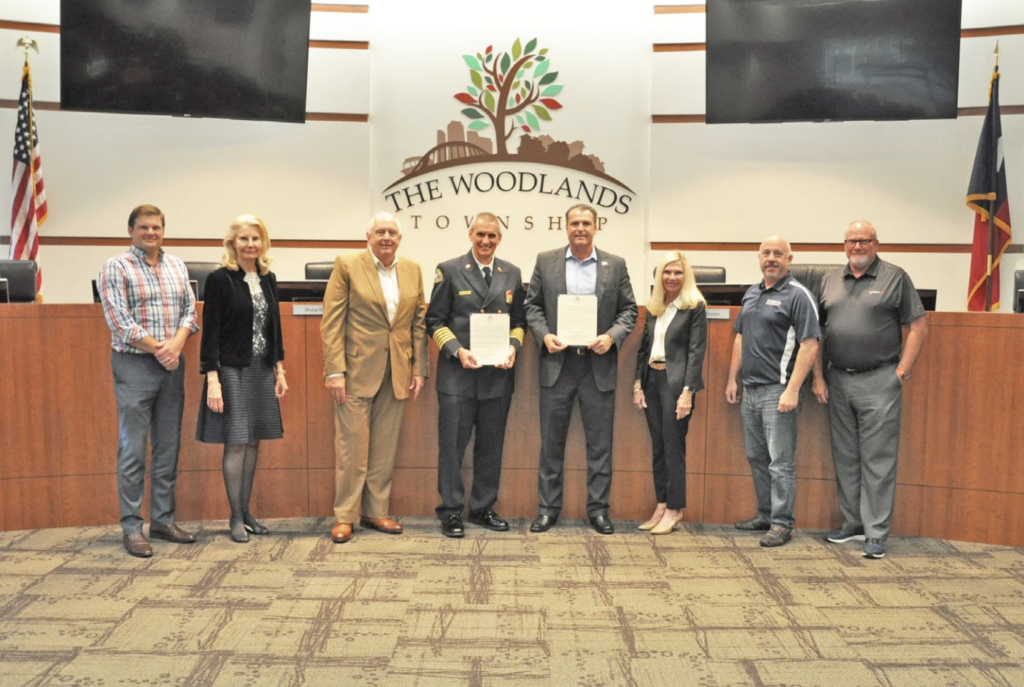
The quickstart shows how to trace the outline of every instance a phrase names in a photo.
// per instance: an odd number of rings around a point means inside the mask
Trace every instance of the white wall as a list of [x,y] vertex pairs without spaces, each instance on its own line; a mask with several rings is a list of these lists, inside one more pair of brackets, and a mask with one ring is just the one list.
[[[900,122],[795,123],[745,125],[661,124],[653,126],[649,236],[651,241],[714,242],[757,242],[770,234],[781,234],[795,242],[836,242],[837,253],[796,255],[801,262],[843,262],[839,246],[846,225],[854,219],[870,219],[879,231],[883,256],[908,270],[919,287],[938,289],[938,310],[965,310],[970,256],[962,253],[885,253],[883,244],[968,244],[972,241],[974,217],[964,203],[983,118],[971,116],[952,120]],[[652,110],[654,115],[705,113],[705,52],[655,52],[652,57]],[[959,107],[985,107],[996,38],[970,38],[961,40]],[[999,36],[1002,71],[1000,101],[1004,106],[1024,104],[1024,35]],[[1024,24],[1024,3],[998,0],[964,0],[962,28]],[[1011,203],[1024,195],[1024,116],[1002,116]],[[655,22],[656,43],[704,42],[704,13],[660,15]],[[752,252],[696,252],[692,263],[726,265],[729,282],[748,283],[761,278]],[[1022,255],[1005,256],[1000,276],[1004,302],[1009,303],[1014,269],[1024,266]]]
[[[122,237],[127,211],[140,202],[154,202],[167,212],[169,238],[220,238],[231,218],[244,211],[262,215],[277,239],[362,239],[368,215],[384,206],[379,181],[399,156],[423,151],[388,145],[407,128],[419,141],[451,104],[433,99],[449,87],[449,62],[469,45],[500,43],[510,36],[557,38],[558,64],[568,67],[566,98],[578,98],[550,124],[556,138],[582,138],[617,142],[613,149],[596,150],[617,175],[628,176],[639,190],[634,214],[618,235],[601,237],[618,252],[631,255],[636,291],[645,294],[652,257],[645,249],[649,241],[754,242],[773,232],[797,241],[839,241],[847,221],[861,216],[875,221],[884,243],[970,243],[974,219],[963,203],[982,120],[973,116],[951,121],[756,125],[650,124],[650,114],[703,114],[704,102],[703,52],[652,53],[651,43],[703,41],[704,14],[653,15],[650,5],[581,3],[531,4],[500,23],[479,2],[431,2],[432,14],[412,0],[375,0],[368,14],[313,12],[313,39],[370,41],[371,51],[311,49],[307,110],[317,112],[370,114],[370,123],[312,122],[303,125],[38,111],[50,214],[44,236]],[[42,247],[46,302],[89,301],[88,283],[113,248]],[[886,256],[909,270],[919,286],[939,289],[939,309],[964,310],[969,254],[899,253]],[[985,105],[994,37],[961,41],[960,106]],[[11,46],[25,32],[40,41],[42,54],[32,56],[36,100],[59,101],[59,34],[0,30],[0,45]],[[964,0],[964,28],[1024,24],[1024,4],[1016,0]],[[1003,106],[1024,104],[1024,36],[1000,37]],[[1024,116],[1002,117],[1011,203],[1024,197]],[[410,235],[405,247],[423,263],[428,276],[434,263],[466,249],[464,233]],[[0,19],[58,24],[59,0],[4,0]],[[732,282],[752,282],[759,277],[752,254],[723,250],[692,255],[694,264],[725,264]],[[274,249],[281,278],[301,278],[304,262],[331,259],[333,249]],[[557,231],[541,236],[509,236],[503,248],[528,272],[535,251],[559,243]],[[0,98],[16,99],[20,76],[20,53],[0,49]],[[409,64],[407,84],[394,83],[389,60],[399,49],[425,56]],[[520,215],[549,209],[532,198],[499,203],[498,212]],[[617,58],[621,88],[604,90],[599,75]],[[1008,297],[1013,269],[1024,268],[1023,257],[1011,254],[1004,262],[1003,291]],[[189,247],[173,251],[187,259],[217,259],[218,249]],[[0,141],[13,140],[14,109],[1,109]],[[404,88],[405,119],[375,104],[401,99]],[[839,253],[796,256],[803,262],[839,262]],[[609,57],[585,74],[588,49]],[[453,210],[469,215],[483,207],[459,203]],[[597,107],[579,111],[585,103],[604,102],[616,115]],[[0,187],[0,207],[10,207],[9,190]],[[395,47],[397,36],[421,46]],[[572,21],[579,27],[576,40],[565,28]]]
[[[273,239],[363,239],[372,204],[367,171],[369,164],[369,124],[354,122],[310,122],[302,124],[86,113],[36,110],[49,212],[41,234],[64,237],[126,237],[127,212],[140,203],[155,203],[167,214],[167,238],[196,239],[222,238],[232,218],[242,213],[259,214],[267,223]],[[369,106],[369,55],[367,50],[310,49],[307,112],[367,114]],[[45,302],[90,302],[90,281],[117,247],[43,246],[40,250]],[[59,102],[59,34],[0,30],[0,44],[13,46],[20,35],[29,35],[40,42],[40,55],[30,54],[35,100]],[[329,40],[369,40],[369,18],[367,14],[313,12],[310,37]],[[58,22],[58,0],[5,0],[0,19],[45,23]],[[337,250],[274,248],[275,270],[284,279],[302,279],[304,263],[332,259]],[[21,54],[14,50],[0,51],[0,98],[17,99],[20,86]],[[172,252],[187,260],[217,260],[222,252],[218,248],[175,247]],[[1,109],[0,140],[13,140],[15,109]],[[10,187],[0,189],[0,206],[10,208]],[[10,226],[2,226],[0,233],[9,234]]]

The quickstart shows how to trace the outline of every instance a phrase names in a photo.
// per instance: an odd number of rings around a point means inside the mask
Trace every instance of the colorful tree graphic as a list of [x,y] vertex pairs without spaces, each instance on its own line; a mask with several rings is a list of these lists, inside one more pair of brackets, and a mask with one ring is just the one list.
[[559,72],[549,72],[550,65],[546,48],[536,52],[537,38],[531,39],[524,47],[518,37],[509,52],[495,53],[491,45],[481,54],[462,56],[470,71],[471,84],[466,91],[453,96],[467,107],[461,113],[472,121],[468,126],[469,130],[480,131],[494,125],[498,156],[507,154],[507,141],[517,127],[528,133],[541,130],[541,121],[551,121],[550,111],[563,107],[555,98],[563,88],[555,83]]

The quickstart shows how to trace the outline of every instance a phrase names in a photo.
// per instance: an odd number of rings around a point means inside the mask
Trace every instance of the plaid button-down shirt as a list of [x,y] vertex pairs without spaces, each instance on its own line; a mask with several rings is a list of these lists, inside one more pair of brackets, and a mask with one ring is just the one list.
[[183,261],[160,250],[158,262],[154,267],[146,263],[146,253],[133,245],[129,250],[108,260],[99,276],[98,287],[105,317],[112,334],[112,349],[125,353],[145,353],[131,345],[149,335],[158,341],[170,339],[181,326],[193,334],[199,330],[194,299],[189,283],[188,273]]

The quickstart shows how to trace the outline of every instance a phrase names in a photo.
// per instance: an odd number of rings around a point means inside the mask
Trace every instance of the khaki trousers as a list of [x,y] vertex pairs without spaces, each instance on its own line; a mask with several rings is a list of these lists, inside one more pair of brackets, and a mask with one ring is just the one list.
[[372,397],[354,397],[349,395],[344,404],[335,404],[336,493],[334,508],[337,523],[355,523],[360,515],[374,519],[388,516],[393,469],[397,451],[405,401],[395,398],[389,363],[376,395]]

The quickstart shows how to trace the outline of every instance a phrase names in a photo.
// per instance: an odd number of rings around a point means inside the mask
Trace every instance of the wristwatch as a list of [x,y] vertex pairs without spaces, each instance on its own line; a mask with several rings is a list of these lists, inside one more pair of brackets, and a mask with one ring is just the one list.
[[902,372],[897,368],[896,372],[900,378],[901,377],[904,381],[906,381],[910,379],[910,371],[906,370]]

